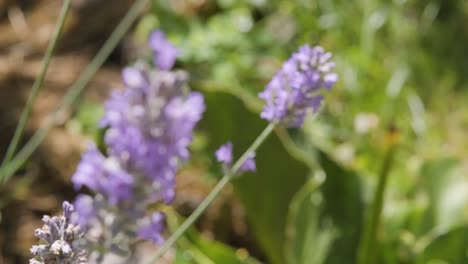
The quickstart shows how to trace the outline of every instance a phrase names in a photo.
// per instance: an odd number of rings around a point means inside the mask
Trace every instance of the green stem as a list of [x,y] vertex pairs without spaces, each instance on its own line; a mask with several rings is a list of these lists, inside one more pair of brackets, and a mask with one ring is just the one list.
[[0,168],[0,182],[5,183],[24,163],[32,154],[45,138],[52,127],[52,122],[47,123],[36,132],[28,142],[15,157],[15,158],[10,161],[6,163],[4,167]]
[[150,0],[138,0],[133,5],[119,24],[101,48],[93,59],[88,65],[75,83],[70,87],[69,91],[65,96],[62,105],[51,114],[52,118],[41,127],[33,136],[11,162],[0,168],[0,181],[6,182],[22,165],[32,154],[45,138],[54,124],[54,120],[59,117],[75,102],[86,87],[86,86],[93,76],[106,60],[122,38],[129,29],[149,1]]
[[118,44],[123,37],[128,31],[145,7],[151,0],[137,0],[130,9],[106,41],[93,59],[85,69],[76,82],[71,86],[70,91],[65,96],[63,104],[59,111],[64,110],[76,101],[76,100],[82,92],[90,80],[104,63]]
[[18,145],[23,133],[26,123],[30,115],[35,101],[40,91],[46,75],[51,59],[56,47],[64,25],[66,17],[70,9],[71,4],[71,0],[66,0],[63,4],[57,21],[56,26],[42,62],[41,69],[39,75],[34,82],[30,96],[29,96],[25,107],[20,117],[20,119],[8,148],[5,156],[0,167],[0,168],[4,167],[6,163],[10,161],[17,149]]
[[377,242],[377,232],[379,228],[383,206],[384,196],[390,170],[393,163],[395,150],[395,144],[389,147],[387,152],[379,175],[379,179],[377,189],[375,190],[374,199],[369,217],[364,227],[362,240],[360,245],[358,257],[358,264],[370,264],[377,263],[374,261],[377,256],[378,247]]
[[219,181],[213,189],[194,211],[178,228],[163,245],[159,248],[152,259],[149,263],[154,263],[162,257],[166,251],[170,249],[172,246],[185,232],[201,215],[218,195],[230,180],[233,179],[239,169],[242,165],[249,157],[265,140],[275,127],[275,123],[270,123],[257,138],[252,144],[237,161],[233,166],[229,172]]

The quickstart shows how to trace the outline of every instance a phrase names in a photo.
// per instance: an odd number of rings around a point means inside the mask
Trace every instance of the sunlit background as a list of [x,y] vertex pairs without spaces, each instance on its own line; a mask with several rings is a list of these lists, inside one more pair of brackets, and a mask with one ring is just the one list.
[[[168,233],[199,204],[220,177],[222,170],[214,160],[213,151],[227,140],[234,142],[237,156],[246,149],[267,123],[258,116],[263,104],[257,96],[285,60],[302,44],[320,45],[333,54],[339,76],[338,84],[328,93],[320,114],[308,118],[303,129],[278,129],[257,152],[257,173],[249,173],[227,188],[173,251],[170,263],[213,263],[332,264],[355,263],[362,231],[378,178],[390,148],[395,151],[389,165],[388,184],[384,198],[382,222],[379,229],[377,263],[458,264],[468,263],[468,65],[468,1],[460,0],[277,0],[170,0],[153,1],[90,83],[85,94],[66,111],[43,143],[10,181],[0,187],[0,263],[25,263],[29,257],[29,247],[35,243],[34,232],[43,214],[58,213],[62,199],[72,200],[75,195],[70,179],[87,140],[102,139],[102,132],[97,125],[103,110],[102,104],[111,89],[121,87],[120,71],[123,66],[147,55],[146,38],[153,29],[161,29],[182,52],[176,67],[187,70],[191,77],[191,87],[204,93],[208,108],[197,129],[192,148],[193,157],[178,174],[178,193],[173,209],[168,208]],[[60,6],[60,0],[46,1],[0,1],[0,154],[5,152],[36,75]],[[62,97],[133,2],[129,0],[83,0],[75,1],[63,35],[29,122],[23,144],[47,119],[47,114],[61,104]]]

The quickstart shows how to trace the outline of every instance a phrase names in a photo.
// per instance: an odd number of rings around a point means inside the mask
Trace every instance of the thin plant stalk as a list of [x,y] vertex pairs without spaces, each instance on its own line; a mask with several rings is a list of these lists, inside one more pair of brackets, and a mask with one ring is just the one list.
[[50,130],[54,125],[56,120],[60,118],[63,114],[79,97],[91,79],[107,59],[122,38],[130,28],[144,8],[149,2],[149,0],[137,0],[133,5],[101,48],[93,59],[88,65],[77,80],[73,84],[64,98],[62,103],[51,115],[51,117],[32,137],[16,156],[8,162],[5,166],[0,168],[0,181],[6,182],[22,165],[32,154],[42,142],[45,138]]
[[378,247],[377,242],[377,235],[380,224],[385,192],[388,180],[388,176],[393,163],[396,146],[392,144],[387,151],[385,156],[379,176],[377,188],[375,190],[373,203],[366,223],[364,227],[362,239],[358,254],[358,264],[371,264],[376,263],[375,259],[377,256]]
[[255,151],[266,139],[274,129],[275,125],[274,123],[270,123],[256,139],[252,144],[236,162],[230,170],[228,171],[207,196],[194,211],[175,231],[169,238],[157,251],[154,256],[149,263],[152,264],[159,260],[173,245],[185,232],[202,214],[213,201],[219,194],[223,189],[235,176],[239,169],[246,160],[250,157],[251,153]]
[[55,50],[60,36],[64,26],[67,15],[70,9],[71,4],[71,0],[66,0],[63,4],[58,18],[56,24],[52,37],[50,41],[44,57],[42,63],[40,72],[33,85],[25,107],[20,117],[18,125],[17,125],[12,139],[10,143],[5,156],[0,167],[1,168],[5,166],[5,164],[9,162],[15,153],[22,136],[27,121],[30,115],[35,101],[41,89],[53,54]]

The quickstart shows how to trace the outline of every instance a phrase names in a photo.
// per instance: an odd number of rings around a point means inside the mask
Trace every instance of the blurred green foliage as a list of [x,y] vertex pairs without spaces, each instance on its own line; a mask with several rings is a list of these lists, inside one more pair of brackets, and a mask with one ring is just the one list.
[[[175,253],[175,264],[195,264],[199,263],[210,264],[222,263],[229,264],[260,264],[257,260],[249,256],[245,250],[237,250],[225,244],[212,240],[207,239],[202,236],[192,226],[178,241],[178,248]],[[173,232],[179,226],[182,219],[174,210],[167,208],[165,211],[169,228]]]
[[[323,212],[321,204],[323,197],[318,189],[321,182],[317,179],[312,178],[296,194],[291,202],[286,232],[287,238],[285,245],[285,256],[289,263],[306,264],[323,263],[331,248],[332,243],[337,242],[336,239],[339,234],[337,230],[328,219],[321,220]],[[346,254],[338,254],[336,258],[344,258]],[[310,250],[312,246],[315,250]]]
[[[257,152],[256,159],[257,166],[264,169],[257,171],[254,175],[248,174],[233,182],[237,193],[244,205],[248,217],[256,236],[272,263],[284,263],[283,252],[283,242],[285,238],[285,224],[289,203],[294,194],[305,182],[309,170],[306,164],[288,155],[278,138],[271,135]],[[250,112],[243,106],[242,101],[229,94],[220,92],[206,92],[205,96],[208,110],[205,115],[201,125],[210,139],[209,153],[213,153],[216,148],[228,140],[235,142],[235,152],[240,153],[246,149],[268,123],[258,118],[258,114]],[[241,126],[247,133],[240,133]]]
[[[378,234],[378,263],[468,263],[468,177],[466,161],[468,154],[468,110],[466,106],[468,82],[468,2],[463,0],[318,0],[314,1],[302,0],[201,0],[153,1],[151,12],[143,17],[135,32],[135,40],[144,42],[149,32],[160,27],[183,52],[178,66],[191,72],[193,87],[206,93],[207,111],[197,134],[203,144],[196,149],[212,161],[212,152],[225,141],[232,140],[238,155],[252,142],[266,123],[258,117],[262,104],[256,97],[285,59],[302,43],[320,44],[333,53],[340,79],[339,83],[326,97],[326,102],[321,115],[307,119],[302,130],[279,130],[257,151],[258,173],[248,175],[234,182],[236,192],[243,204],[255,239],[266,257],[265,263],[281,264],[328,263],[354,263],[364,221],[387,145],[389,128],[396,131],[400,139],[384,200],[383,218]],[[183,260],[185,252],[196,251],[205,252],[218,246],[195,242],[192,237],[191,248],[181,247],[177,254],[178,263],[191,263]],[[224,250],[213,263],[231,263]],[[220,174],[216,167],[208,175]]]

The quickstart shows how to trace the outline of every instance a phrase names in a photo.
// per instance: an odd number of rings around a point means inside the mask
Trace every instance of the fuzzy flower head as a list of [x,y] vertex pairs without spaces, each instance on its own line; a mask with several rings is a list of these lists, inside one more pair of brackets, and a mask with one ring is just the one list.
[[285,62],[282,67],[268,84],[265,90],[259,94],[260,98],[266,101],[266,105],[261,113],[261,117],[271,122],[279,123],[287,127],[299,127],[303,124],[305,117],[308,112],[317,112],[323,99],[320,93],[322,89],[330,90],[338,79],[337,73],[331,72],[335,66],[334,62],[330,61],[332,55],[319,46],[311,47],[308,45],[304,45]]
[[146,212],[151,204],[160,202],[171,203],[175,196],[175,177],[179,165],[190,157],[188,147],[192,140],[193,130],[205,111],[204,99],[201,93],[191,92],[188,86],[188,74],[183,71],[171,70],[177,56],[178,52],[159,30],[150,35],[149,45],[154,52],[154,66],[139,62],[122,70],[122,80],[125,87],[121,90],[114,90],[105,104],[105,113],[99,124],[105,129],[104,140],[106,144],[106,152],[101,152],[95,145],[90,145],[84,154],[72,179],[76,189],[84,186],[93,191],[94,195],[79,195],[75,202],[77,212],[74,216],[74,221],[82,226],[86,231],[86,237],[90,247],[102,245],[102,241],[106,241],[105,246],[107,251],[119,254],[129,251],[133,243],[139,239],[149,240],[155,243],[161,243],[163,239],[164,218],[162,213],[156,213],[147,217]]
[[53,216],[55,217],[44,216],[42,221],[46,224],[42,228],[36,229],[35,236],[41,240],[43,244],[31,246],[31,252],[35,257],[29,261],[32,264],[85,264],[87,260],[86,256],[86,252],[77,245],[77,241],[81,236],[80,227],[70,223],[70,217],[75,208],[70,204],[64,201],[63,206],[63,216]]
[[[215,153],[216,158],[218,162],[222,163],[225,171],[227,171],[231,169],[233,158],[233,145],[231,142],[227,142],[218,148],[218,149]],[[240,167],[238,172],[241,173],[249,171],[254,172],[256,171],[255,156],[255,152],[252,152],[249,157]]]
[[123,80],[126,85],[125,89],[121,91],[115,91],[105,105],[106,110],[100,125],[108,127],[105,139],[110,155],[117,157],[131,170],[143,176],[153,185],[156,196],[168,203],[174,198],[175,173],[180,162],[188,159],[189,155],[188,147],[192,140],[193,129],[201,118],[205,108],[203,97],[199,92],[183,93],[187,85],[187,76],[186,72],[160,71],[148,69],[145,65],[138,65],[123,70]]

